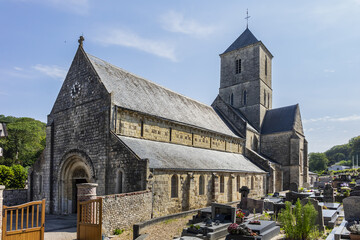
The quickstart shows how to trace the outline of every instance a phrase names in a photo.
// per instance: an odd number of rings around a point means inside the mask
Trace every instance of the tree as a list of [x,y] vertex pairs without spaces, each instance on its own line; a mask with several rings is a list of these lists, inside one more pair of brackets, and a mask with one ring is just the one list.
[[7,125],[8,137],[0,140],[0,146],[2,146],[4,150],[4,156],[0,159],[0,163],[8,165],[16,164],[20,164],[24,166],[32,166],[32,165],[40,155],[45,147],[45,140],[46,134],[45,129],[46,125],[39,121],[29,118],[24,118],[4,117],[4,115],[0,115],[0,121],[5,121],[6,119],[9,123]]
[[360,136],[356,137],[355,137],[351,139],[350,138],[349,145],[351,149],[351,155],[355,156],[356,155],[360,155]]
[[[339,161],[344,160],[348,160],[350,155],[351,149],[349,145],[350,144],[344,144],[342,145],[338,145],[334,146],[330,149],[326,151],[325,152],[326,155],[329,161],[329,165],[332,165]],[[344,156],[344,158],[341,157]],[[341,154],[343,155],[338,155]],[[342,159],[339,159],[340,158]]]
[[326,170],[329,162],[325,154],[326,153],[310,153],[309,156],[309,165],[310,171],[319,171]]

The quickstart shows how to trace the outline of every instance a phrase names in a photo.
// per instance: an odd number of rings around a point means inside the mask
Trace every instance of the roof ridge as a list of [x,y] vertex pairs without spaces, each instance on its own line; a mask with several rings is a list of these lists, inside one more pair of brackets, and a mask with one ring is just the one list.
[[145,81],[155,85],[165,90],[173,93],[180,96],[202,105],[205,106],[210,109],[214,109],[211,106],[194,99],[193,99],[182,94],[176,92],[159,84],[149,80],[143,77],[137,75],[121,68],[106,61],[102,59],[85,52],[85,53],[91,57],[95,58],[104,62],[122,71],[127,74],[131,75]]

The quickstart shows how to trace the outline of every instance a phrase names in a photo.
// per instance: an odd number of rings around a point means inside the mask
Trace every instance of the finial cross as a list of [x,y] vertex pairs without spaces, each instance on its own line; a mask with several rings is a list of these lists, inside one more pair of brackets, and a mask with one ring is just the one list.
[[245,18],[247,21],[247,29],[248,27],[248,23],[250,17],[252,17],[248,15],[248,8],[246,14],[247,16]]
[[81,46],[82,48],[83,44],[84,39],[85,40],[83,36],[82,35],[80,36],[78,42],[80,47]]

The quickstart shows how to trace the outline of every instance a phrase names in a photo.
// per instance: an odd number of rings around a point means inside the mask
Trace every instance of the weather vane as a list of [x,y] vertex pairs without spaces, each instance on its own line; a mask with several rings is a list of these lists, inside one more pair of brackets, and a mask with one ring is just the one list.
[[247,29],[248,27],[248,23],[250,16],[248,14],[248,8],[246,14],[247,16],[245,18],[247,21]]

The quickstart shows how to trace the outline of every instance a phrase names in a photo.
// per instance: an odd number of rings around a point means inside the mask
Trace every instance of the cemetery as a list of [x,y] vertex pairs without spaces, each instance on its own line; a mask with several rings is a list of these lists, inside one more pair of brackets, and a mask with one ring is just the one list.
[[[248,198],[250,190],[247,186],[240,187],[239,191],[242,197],[240,203],[236,205],[229,205],[212,203],[211,207],[200,210],[190,221],[187,227],[183,229],[181,236],[175,239],[223,239],[227,240],[250,239],[260,239],[264,240],[277,239],[324,239],[329,240],[360,239],[360,182],[357,176],[341,174],[342,175],[324,177],[319,179],[319,182],[314,182],[314,187],[307,189],[299,189],[296,183],[290,184],[291,190],[282,192],[276,192],[260,199]],[[303,234],[299,238],[293,235],[292,231],[296,231],[296,226],[303,224],[308,220],[306,214],[302,214],[302,218],[294,215],[295,222],[290,227],[286,222],[287,213],[293,213],[298,212],[309,212],[313,211],[311,225],[316,227],[309,232]]]

